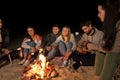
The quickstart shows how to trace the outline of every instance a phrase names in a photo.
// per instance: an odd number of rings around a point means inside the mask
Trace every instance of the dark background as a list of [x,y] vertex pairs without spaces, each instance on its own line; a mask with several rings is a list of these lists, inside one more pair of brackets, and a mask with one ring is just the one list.
[[7,1],[5,0],[0,2],[1,3],[0,8],[0,16],[2,19],[4,23],[3,25],[9,29],[11,35],[16,35],[25,34],[26,30],[26,27],[29,25],[33,25],[41,35],[44,34],[49,33],[53,24],[59,24],[62,29],[63,25],[67,25],[66,24],[70,26],[72,30],[72,32],[77,31],[81,32],[81,30],[79,27],[80,22],[85,19],[89,19],[92,21],[93,25],[100,29],[101,29],[101,24],[99,19],[97,16],[97,5],[98,1],[96,0],[80,0],[76,2],[74,1],[58,1],[60,0],[54,1],[44,1],[44,2],[40,0],[39,1],[35,0],[28,0],[30,1],[22,0],[24,1],[20,0],[12,1],[11,0]]

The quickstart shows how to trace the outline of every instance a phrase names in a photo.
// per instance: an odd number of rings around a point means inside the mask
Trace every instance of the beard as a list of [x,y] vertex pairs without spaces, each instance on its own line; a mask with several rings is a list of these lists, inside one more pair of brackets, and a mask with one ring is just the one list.
[[90,30],[85,34],[90,35],[91,34],[92,30],[93,29]]
[[90,29],[88,33],[85,34],[92,36],[94,34],[95,30],[93,27],[91,30]]

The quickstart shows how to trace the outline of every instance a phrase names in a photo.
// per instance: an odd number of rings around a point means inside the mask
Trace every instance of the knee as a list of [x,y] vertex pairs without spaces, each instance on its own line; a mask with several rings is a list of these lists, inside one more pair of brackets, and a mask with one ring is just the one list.
[[56,48],[52,48],[49,52],[50,53],[55,53],[56,52]]
[[64,46],[66,44],[62,41],[60,41],[59,44],[59,46]]
[[68,42],[68,44],[71,48],[73,45],[73,43],[72,42]]
[[25,53],[29,53],[29,49],[25,48],[24,47],[22,52]]

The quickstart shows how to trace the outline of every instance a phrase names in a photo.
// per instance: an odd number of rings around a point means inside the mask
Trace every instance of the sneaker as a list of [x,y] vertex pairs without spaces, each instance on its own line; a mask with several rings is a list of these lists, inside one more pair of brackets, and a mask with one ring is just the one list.
[[63,60],[63,62],[61,66],[62,67],[66,67],[68,65],[68,61],[67,60]]
[[71,65],[72,63],[72,59],[69,59],[68,61],[68,65]]
[[27,60],[24,59],[20,61],[19,64],[21,65]]
[[29,65],[30,63],[29,59],[28,61],[27,59],[23,65],[25,67]]

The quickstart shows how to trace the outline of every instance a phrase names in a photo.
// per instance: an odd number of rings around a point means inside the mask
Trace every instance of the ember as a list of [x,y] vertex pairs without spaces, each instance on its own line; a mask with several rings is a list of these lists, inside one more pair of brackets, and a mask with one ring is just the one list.
[[22,80],[32,80],[30,79],[35,80],[46,80],[48,78],[56,77],[58,74],[54,67],[54,65],[50,64],[48,64],[50,63],[46,61],[46,57],[40,52],[44,52],[42,50],[44,49],[42,49],[39,51],[40,55],[39,53],[39,58],[32,64],[25,68],[25,70],[22,77]]

